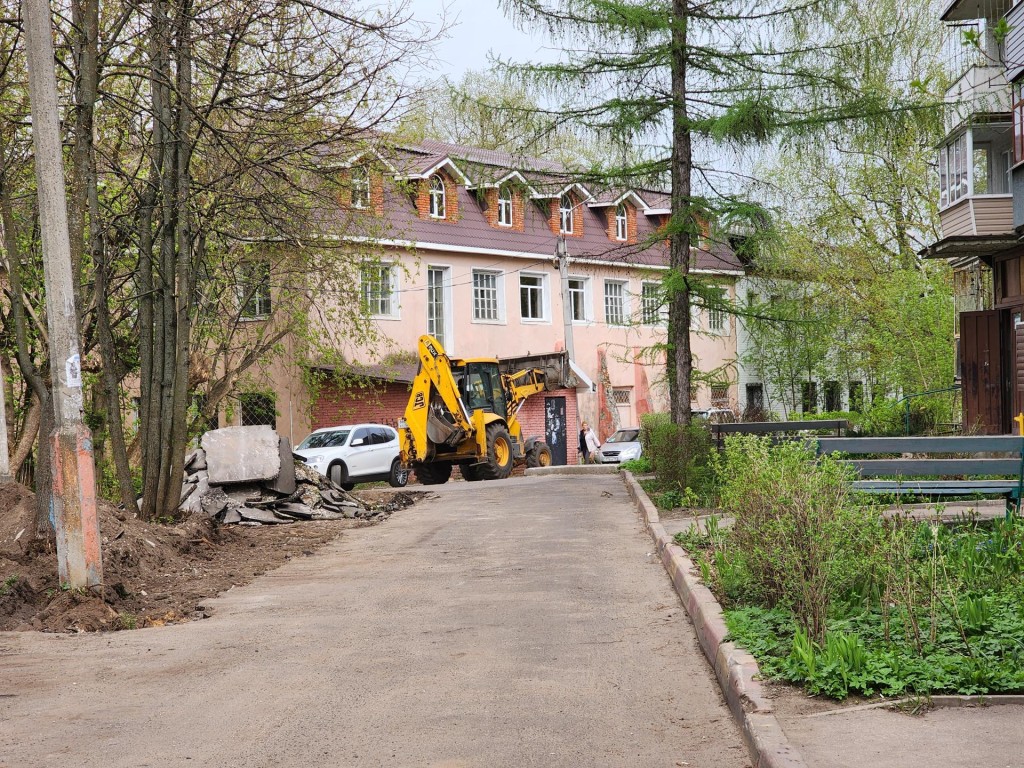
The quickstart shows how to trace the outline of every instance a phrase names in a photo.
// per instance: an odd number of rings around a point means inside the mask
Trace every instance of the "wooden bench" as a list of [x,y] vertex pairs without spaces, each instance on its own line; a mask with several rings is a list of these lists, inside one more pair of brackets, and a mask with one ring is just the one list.
[[[852,485],[855,490],[871,493],[905,494],[932,497],[967,496],[1001,496],[1019,506],[1024,490],[1024,436],[948,436],[942,437],[822,438],[817,439],[817,455],[837,453],[847,456],[887,454],[965,454],[968,458],[873,458],[847,459],[860,476]],[[1003,476],[1005,479],[976,479],[982,476]],[[980,454],[1002,454],[999,459]]]
[[834,431],[835,435],[842,436],[849,428],[849,422],[845,420],[812,420],[808,421],[758,422],[714,423],[710,425],[713,437],[718,447],[723,447],[725,436],[737,434],[772,435],[773,439],[778,440],[787,439],[786,433],[795,433],[826,430]]

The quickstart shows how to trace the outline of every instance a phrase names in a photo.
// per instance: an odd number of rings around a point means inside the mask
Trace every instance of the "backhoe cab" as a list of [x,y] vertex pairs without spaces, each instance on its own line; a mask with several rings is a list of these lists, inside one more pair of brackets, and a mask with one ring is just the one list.
[[527,397],[550,387],[543,369],[529,369],[510,374],[501,373],[498,361],[492,358],[450,359],[436,338],[426,335],[419,338],[418,351],[420,362],[403,420],[399,425],[401,448],[400,456],[404,467],[414,471],[422,484],[438,484],[447,482],[456,464],[466,480],[502,479],[510,476],[514,462],[525,461],[528,466],[545,466],[551,464],[551,450],[540,436],[523,439],[518,413]]

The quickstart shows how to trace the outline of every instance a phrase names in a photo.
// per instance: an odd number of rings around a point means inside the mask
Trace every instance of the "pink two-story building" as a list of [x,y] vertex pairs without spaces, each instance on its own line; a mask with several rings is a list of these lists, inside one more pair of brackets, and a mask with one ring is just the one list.
[[[591,189],[553,163],[432,141],[359,156],[345,170],[338,215],[372,222],[373,237],[365,237],[367,257],[360,270],[360,295],[381,336],[371,348],[355,345],[345,351],[345,366],[307,361],[326,376],[315,392],[304,392],[293,373],[279,363],[266,373],[276,395],[277,429],[297,442],[312,428],[361,421],[395,422],[404,412],[418,337],[427,332],[437,337],[452,357],[499,357],[513,368],[560,360],[569,386],[531,398],[520,413],[527,433],[546,435],[557,462],[575,462],[579,423],[589,420],[603,439],[618,426],[636,425],[644,413],[668,409],[662,342],[666,331],[661,286],[668,259],[667,243],[656,235],[669,217],[667,194],[641,189]],[[727,372],[736,358],[736,323],[726,312],[696,312],[692,341],[699,369]],[[742,267],[729,246],[704,242],[693,250],[692,268],[733,296]],[[736,406],[735,386],[726,372],[712,386],[700,385],[691,394],[694,407]],[[348,383],[356,373],[358,385],[333,383],[330,375],[341,368]]]

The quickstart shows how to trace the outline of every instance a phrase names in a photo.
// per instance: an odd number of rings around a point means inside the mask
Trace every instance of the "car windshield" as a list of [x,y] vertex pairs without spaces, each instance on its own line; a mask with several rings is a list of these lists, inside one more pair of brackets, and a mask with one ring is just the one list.
[[346,443],[350,430],[335,430],[312,433],[299,444],[298,449],[311,449],[342,446]]
[[608,438],[607,443],[613,443],[636,442],[638,439],[639,429],[625,429],[623,430],[619,430],[614,433]]

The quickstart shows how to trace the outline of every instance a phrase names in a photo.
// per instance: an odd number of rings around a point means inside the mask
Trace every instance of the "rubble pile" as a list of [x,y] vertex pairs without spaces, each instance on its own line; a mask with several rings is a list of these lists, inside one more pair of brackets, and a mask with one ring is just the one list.
[[180,509],[183,514],[204,514],[225,524],[258,525],[284,524],[302,520],[348,519],[379,520],[390,515],[391,508],[369,509],[342,489],[294,456],[287,438],[280,436],[269,426],[226,427],[208,432],[202,438],[201,447],[186,457]]

